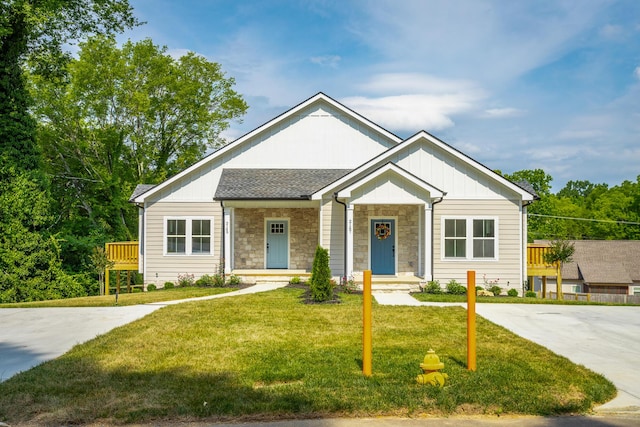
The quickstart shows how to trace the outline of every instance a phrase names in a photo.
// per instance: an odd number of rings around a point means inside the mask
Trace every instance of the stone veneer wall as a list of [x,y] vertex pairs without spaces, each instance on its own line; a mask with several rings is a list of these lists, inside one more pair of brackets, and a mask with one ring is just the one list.
[[265,269],[265,256],[264,252],[265,240],[265,218],[280,218],[289,219],[289,254],[290,258],[289,265],[291,269],[311,270],[313,262],[314,253],[319,240],[319,208],[259,208],[255,209],[249,208],[235,208],[234,247],[234,269]]
[[360,272],[369,268],[369,243],[370,235],[369,230],[371,217],[380,217],[397,218],[396,223],[397,242],[396,249],[396,256],[399,256],[397,267],[397,274],[407,273],[418,274],[419,265],[418,258],[419,236],[419,219],[418,206],[412,205],[355,205],[354,210],[354,270]]

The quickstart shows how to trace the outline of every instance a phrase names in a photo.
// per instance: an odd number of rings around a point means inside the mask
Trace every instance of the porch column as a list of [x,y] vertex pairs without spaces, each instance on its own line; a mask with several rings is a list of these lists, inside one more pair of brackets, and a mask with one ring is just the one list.
[[233,222],[233,212],[234,208],[225,207],[224,212],[224,274],[231,274],[233,267],[232,228]]
[[345,227],[346,227],[346,246],[345,251],[346,263],[346,267],[347,271],[345,273],[348,279],[353,273],[353,241],[354,243],[353,234],[353,230],[354,226],[353,222],[354,214],[354,208],[352,204],[347,204],[347,209],[346,211],[347,215]]
[[432,227],[432,207],[430,203],[425,204],[424,225],[424,253],[423,251],[424,259],[424,278],[427,282],[433,280],[432,273],[433,268],[432,259],[433,232]]

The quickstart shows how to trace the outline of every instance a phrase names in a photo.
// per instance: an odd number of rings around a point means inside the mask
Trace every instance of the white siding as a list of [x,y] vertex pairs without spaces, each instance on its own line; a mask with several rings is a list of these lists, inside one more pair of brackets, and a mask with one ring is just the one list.
[[352,169],[396,144],[361,123],[328,106],[315,104],[260,134],[206,164],[154,195],[154,200],[173,201],[212,201],[223,168],[283,168],[306,169]]
[[329,250],[330,260],[330,267],[332,272],[332,276],[341,276],[344,272],[344,241],[345,237],[344,230],[344,223],[345,207],[331,199],[324,199],[322,207],[322,225],[321,246]]
[[396,153],[392,161],[401,167],[419,177],[431,185],[447,193],[447,199],[499,199],[516,196],[510,190],[480,171],[443,150],[424,139],[419,143],[415,143]]
[[429,200],[428,194],[420,187],[393,172],[389,171],[364,184],[352,192],[351,199],[351,203],[356,204],[374,204],[378,203],[389,204],[422,204]]
[[[145,251],[146,270],[144,276],[146,284],[152,283],[161,286],[167,281],[176,282],[178,274],[186,273],[194,274],[196,279],[205,274],[216,274],[222,255],[222,226],[223,222],[220,204],[210,201],[206,203],[170,203],[164,202],[151,204],[147,208],[145,214],[147,227]],[[182,216],[201,217],[210,216],[214,218],[212,229],[212,239],[213,255],[164,255],[164,218],[169,216],[178,217]]]
[[[487,281],[498,279],[498,285],[503,288],[504,293],[511,288],[522,289],[522,282],[521,269],[522,265],[520,232],[519,228],[521,220],[518,202],[507,200],[456,200],[446,199],[442,202],[434,205],[434,221],[433,225],[434,237],[434,279],[439,280],[442,286],[446,285],[452,279],[466,285],[467,270],[474,270],[476,274],[476,285],[484,286],[483,278],[486,274]],[[441,221],[443,216],[490,217],[496,217],[498,221],[497,237],[498,241],[498,260],[443,260],[441,239],[442,233]]]

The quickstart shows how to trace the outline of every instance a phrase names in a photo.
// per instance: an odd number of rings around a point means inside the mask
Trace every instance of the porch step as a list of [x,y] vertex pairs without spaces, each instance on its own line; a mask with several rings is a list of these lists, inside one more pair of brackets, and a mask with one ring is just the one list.
[[[372,292],[384,292],[382,293],[391,292],[420,292],[420,285],[417,283],[409,283],[387,284],[380,284],[372,283]],[[360,289],[362,289],[362,285],[359,285]]]

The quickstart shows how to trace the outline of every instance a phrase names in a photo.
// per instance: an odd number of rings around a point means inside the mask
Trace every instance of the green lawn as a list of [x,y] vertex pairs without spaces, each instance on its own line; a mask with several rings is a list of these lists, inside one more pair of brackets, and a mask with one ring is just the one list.
[[[571,305],[623,305],[625,304],[602,303],[597,302],[577,301],[569,299],[560,300],[541,298],[518,297],[500,296],[496,297],[492,296],[477,296],[476,303],[500,303],[523,304],[548,304]],[[467,295],[453,295],[445,293],[439,294],[422,293],[413,293],[412,296],[416,299],[423,302],[440,302],[467,303]]]
[[[229,292],[238,289],[236,288],[182,287],[164,290],[165,289],[149,292],[123,293],[118,295],[117,305],[122,306],[134,305],[183,299],[213,295]],[[26,308],[49,307],[107,307],[116,305],[116,296],[114,294],[106,296],[97,296],[73,298],[56,300],[40,301],[21,303],[0,304],[0,309],[5,308]]]
[[[63,356],[0,383],[0,420],[9,423],[57,424],[110,423],[199,420],[203,421],[292,418],[297,417],[340,416],[487,414],[548,414],[581,413],[615,396],[615,387],[606,379],[479,317],[477,322],[478,342],[477,372],[466,371],[466,311],[460,307],[396,307],[373,305],[373,377],[367,378],[361,374],[362,341],[361,326],[362,298],[358,295],[342,295],[342,304],[310,305],[301,303],[302,290],[286,288],[272,292],[182,304],[163,308],[142,319],[76,347]],[[428,349],[433,348],[444,363],[449,380],[443,389],[416,384],[420,364]]]

